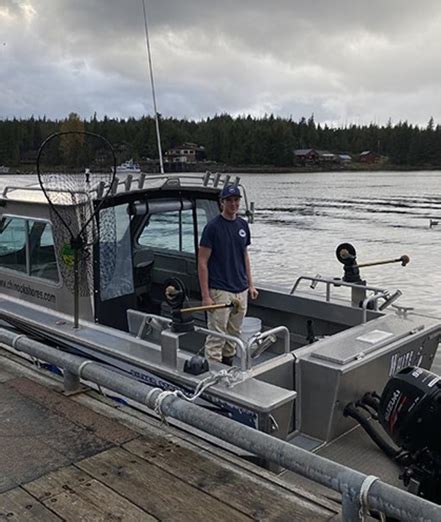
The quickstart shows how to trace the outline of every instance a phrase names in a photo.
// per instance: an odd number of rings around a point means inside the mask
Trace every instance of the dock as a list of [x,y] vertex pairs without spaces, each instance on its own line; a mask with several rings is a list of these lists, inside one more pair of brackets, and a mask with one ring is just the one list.
[[61,379],[0,347],[0,521],[71,521],[82,520],[155,521],[243,521],[250,520],[273,521],[309,521],[340,520],[340,504],[298,484],[293,485],[274,474],[178,427],[167,424],[154,416],[118,402],[89,388],[70,396],[64,394]]

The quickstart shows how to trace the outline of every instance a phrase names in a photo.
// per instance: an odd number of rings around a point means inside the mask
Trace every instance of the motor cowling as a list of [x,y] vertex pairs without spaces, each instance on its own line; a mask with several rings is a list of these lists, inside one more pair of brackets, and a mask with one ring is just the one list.
[[435,454],[441,455],[441,377],[427,370],[417,367],[409,367],[402,370],[389,380],[381,396],[378,413],[379,420],[384,429],[399,446],[411,452],[427,449]]

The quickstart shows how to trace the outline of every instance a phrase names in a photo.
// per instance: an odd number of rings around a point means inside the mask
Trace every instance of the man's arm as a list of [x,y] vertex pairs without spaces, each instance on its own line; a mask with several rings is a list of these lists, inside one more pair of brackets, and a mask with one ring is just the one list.
[[248,251],[248,249],[246,249],[245,254],[245,265],[247,278],[249,287],[248,290],[251,299],[253,300],[257,298],[259,294],[258,290],[254,287],[254,285],[251,270],[251,266],[250,259]]
[[199,281],[202,297],[202,305],[205,306],[215,304],[211,298],[209,294],[208,275],[208,262],[211,255],[212,250],[208,247],[200,246],[198,252],[198,273]]

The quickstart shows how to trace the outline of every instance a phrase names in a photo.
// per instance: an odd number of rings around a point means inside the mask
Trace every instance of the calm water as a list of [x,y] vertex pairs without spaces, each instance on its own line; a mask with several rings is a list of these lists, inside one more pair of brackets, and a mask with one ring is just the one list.
[[[440,292],[441,288],[441,171],[426,172],[385,172],[289,174],[243,175],[240,180],[246,186],[249,199],[256,202],[256,218],[253,226],[252,263],[256,279],[264,279],[289,288],[300,274],[339,277],[344,271],[335,256],[336,247],[343,242],[350,242],[356,247],[358,263],[396,258],[406,253],[412,261],[404,269],[399,263],[362,269],[361,274],[368,284],[389,289],[399,289],[404,292],[398,303],[407,306],[416,306],[424,312],[441,316]],[[429,229],[429,217],[440,219],[440,225]]]

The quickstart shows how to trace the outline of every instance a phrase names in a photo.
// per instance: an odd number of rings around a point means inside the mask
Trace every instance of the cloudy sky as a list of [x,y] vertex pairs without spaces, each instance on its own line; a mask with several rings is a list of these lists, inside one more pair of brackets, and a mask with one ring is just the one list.
[[[220,113],[262,115],[271,113],[296,120],[314,113],[316,121],[337,125],[405,120],[425,125],[431,116],[441,124],[441,0],[146,0],[159,112],[166,116],[200,119]],[[126,117],[153,114],[147,63],[142,0],[0,0],[0,118],[38,116],[61,119],[73,111],[88,119],[95,111],[98,116]]]

